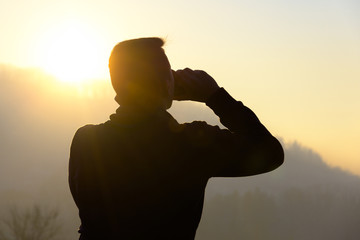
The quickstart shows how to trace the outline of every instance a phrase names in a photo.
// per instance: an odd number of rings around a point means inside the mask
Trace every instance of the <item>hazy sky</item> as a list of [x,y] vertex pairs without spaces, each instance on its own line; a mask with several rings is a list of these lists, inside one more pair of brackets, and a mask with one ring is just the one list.
[[94,78],[108,79],[107,62],[111,49],[116,42],[130,38],[149,36],[162,36],[168,41],[165,48],[174,69],[188,67],[206,70],[236,98],[254,110],[262,121],[274,135],[282,137],[286,142],[296,140],[320,153],[328,163],[360,174],[360,2],[355,0],[271,1],[213,0],[183,1],[117,1],[113,0],[91,1],[87,0],[39,1],[12,0],[0,2],[0,62],[23,67],[38,67],[56,76],[62,81],[72,81]]

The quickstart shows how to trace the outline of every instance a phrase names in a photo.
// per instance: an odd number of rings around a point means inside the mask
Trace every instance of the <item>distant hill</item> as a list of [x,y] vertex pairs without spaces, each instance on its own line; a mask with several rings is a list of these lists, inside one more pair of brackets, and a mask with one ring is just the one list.
[[321,157],[309,149],[301,146],[297,143],[285,145],[285,164],[273,172],[257,176],[233,179],[212,179],[207,189],[205,205],[202,220],[197,233],[197,240],[236,239],[286,240],[320,239],[333,240],[343,239],[356,240],[360,238],[360,177],[337,168],[332,168],[325,164]]

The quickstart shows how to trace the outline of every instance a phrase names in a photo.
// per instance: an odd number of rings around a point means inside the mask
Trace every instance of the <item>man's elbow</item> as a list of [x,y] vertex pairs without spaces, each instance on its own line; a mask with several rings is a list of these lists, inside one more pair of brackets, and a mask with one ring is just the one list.
[[284,151],[282,146],[278,140],[274,137],[271,137],[273,138],[267,140],[265,145],[264,148],[264,159],[263,157],[264,165],[264,172],[269,172],[274,170],[283,164],[284,160]]

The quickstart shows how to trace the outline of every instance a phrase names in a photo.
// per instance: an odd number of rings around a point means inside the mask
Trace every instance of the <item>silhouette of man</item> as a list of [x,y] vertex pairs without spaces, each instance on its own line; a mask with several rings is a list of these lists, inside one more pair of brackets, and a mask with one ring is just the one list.
[[[203,71],[188,69],[173,71],[162,47],[164,42],[158,38],[143,38],[120,42],[115,46],[110,56],[109,65],[112,84],[117,94],[115,99],[120,106],[107,122],[97,125],[87,125],[79,129],[75,134],[70,151],[69,178],[70,188],[81,218],[80,236],[81,240],[150,239],[194,239],[202,212],[205,187],[210,177],[234,177],[254,175],[274,170],[283,163],[283,150],[277,139],[273,137],[261,123],[253,112],[239,101],[234,100],[224,89],[219,87],[214,79]],[[206,103],[214,112],[228,129],[221,129],[217,126],[211,126],[204,122],[197,121],[190,123],[180,124],[166,111],[171,105],[173,100],[188,100]]]

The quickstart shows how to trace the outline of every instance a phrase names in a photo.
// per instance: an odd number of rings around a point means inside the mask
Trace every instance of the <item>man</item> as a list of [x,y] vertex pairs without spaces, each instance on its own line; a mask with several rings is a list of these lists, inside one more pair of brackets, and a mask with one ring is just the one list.
[[[107,239],[194,239],[197,227],[201,217],[205,190],[208,179],[212,177],[236,177],[253,175],[272,171],[283,163],[283,150],[279,143],[259,121],[255,114],[241,103],[233,99],[224,89],[219,87],[214,79],[203,71],[195,71],[188,69],[173,71],[162,47],[164,42],[158,38],[143,38],[121,42],[115,46],[110,56],[109,65],[112,84],[116,92],[116,100],[120,106],[107,122],[99,125],[88,125],[81,128],[76,132],[71,147],[69,169],[69,181],[72,194],[79,211],[81,222],[80,231],[82,240]],[[221,122],[229,129],[223,129],[198,121],[190,123],[180,124],[165,110],[171,107],[172,100],[187,100],[203,102],[219,116]]]

